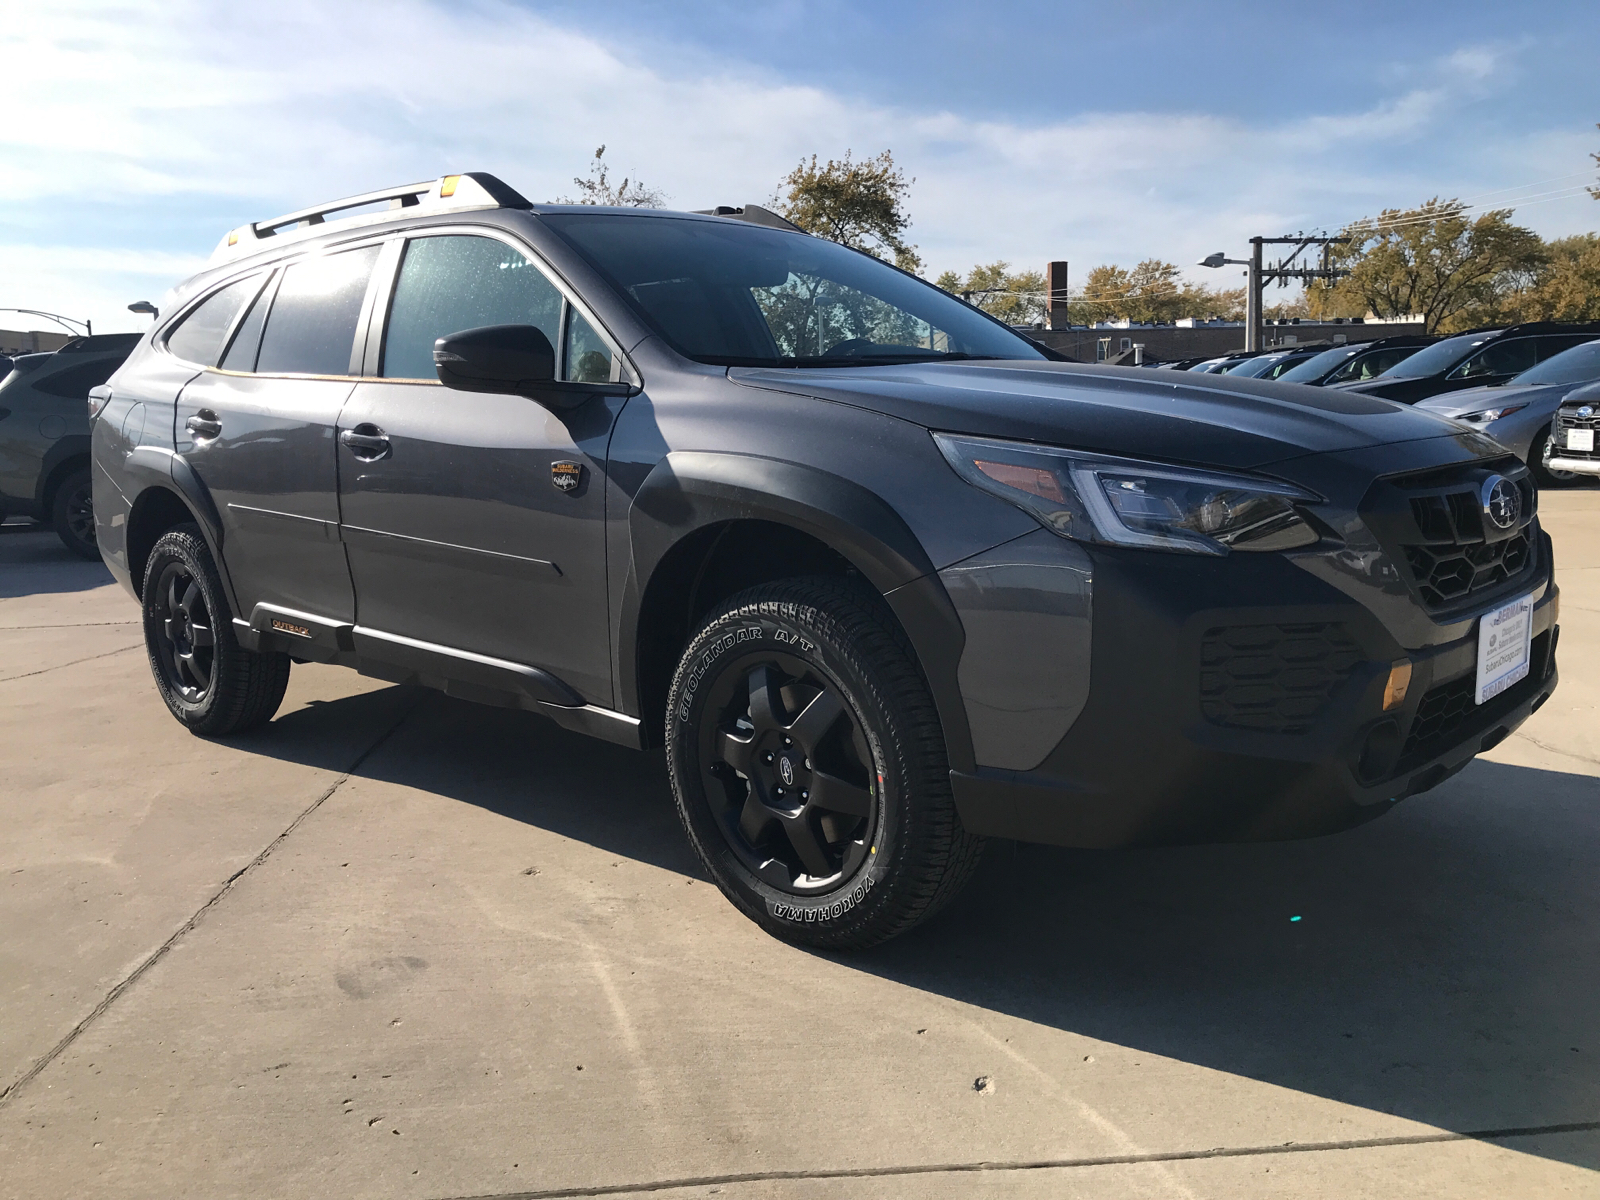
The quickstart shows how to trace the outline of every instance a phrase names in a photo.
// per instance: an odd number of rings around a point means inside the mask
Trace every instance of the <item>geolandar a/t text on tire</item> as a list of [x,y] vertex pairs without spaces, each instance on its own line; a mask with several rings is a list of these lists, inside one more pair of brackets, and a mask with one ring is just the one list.
[[776,936],[825,947],[862,948],[913,927],[958,893],[989,835],[1085,847],[1302,836],[1348,828],[1438,784],[1519,725],[1556,688],[1557,587],[1528,469],[1494,442],[1429,413],[1373,397],[1219,375],[1200,380],[1067,362],[960,301],[867,255],[802,233],[757,205],[695,213],[534,205],[492,175],[463,174],[323,204],[229,231],[204,270],[165,297],[153,329],[92,401],[93,515],[99,553],[140,604],[155,684],[176,718],[199,735],[221,736],[267,725],[282,700],[291,662],[335,664],[545,716],[571,730],[637,749],[663,747],[682,824],[706,869],[737,908]]

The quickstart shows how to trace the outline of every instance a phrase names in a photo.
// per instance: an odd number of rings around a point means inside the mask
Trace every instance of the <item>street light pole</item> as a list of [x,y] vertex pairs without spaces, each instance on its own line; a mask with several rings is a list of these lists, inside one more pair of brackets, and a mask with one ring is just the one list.
[[1248,268],[1246,316],[1246,352],[1254,352],[1262,349],[1262,292],[1263,238],[1250,238],[1252,248]]

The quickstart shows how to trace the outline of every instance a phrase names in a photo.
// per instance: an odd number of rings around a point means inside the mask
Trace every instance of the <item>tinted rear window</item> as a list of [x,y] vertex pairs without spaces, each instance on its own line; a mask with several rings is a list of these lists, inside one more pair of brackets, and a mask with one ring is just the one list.
[[61,397],[80,399],[86,398],[89,390],[107,382],[125,360],[127,355],[110,355],[85,362],[79,362],[37,379],[33,386],[40,392]]
[[204,366],[214,366],[221,352],[223,340],[243,305],[250,299],[262,278],[258,275],[234,282],[215,293],[182,319],[178,327],[166,336],[166,344],[169,351],[184,360]]
[[303,260],[287,268],[267,319],[256,367],[258,372],[324,375],[349,375],[354,338],[367,285],[380,248],[371,247]]

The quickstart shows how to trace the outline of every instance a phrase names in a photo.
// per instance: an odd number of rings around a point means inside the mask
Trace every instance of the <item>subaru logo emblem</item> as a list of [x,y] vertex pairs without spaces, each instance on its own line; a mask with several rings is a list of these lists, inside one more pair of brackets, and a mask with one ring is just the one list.
[[1521,514],[1522,500],[1520,492],[1511,481],[1496,474],[1484,482],[1481,492],[1481,498],[1485,520],[1497,530],[1506,532],[1515,526]]
[[1585,404],[1577,409],[1576,414],[1579,418],[1583,418],[1587,419],[1593,415],[1594,411],[1593,406]]
[[793,765],[788,756],[782,756],[779,761],[779,772],[785,786],[793,786],[795,779],[795,773]]

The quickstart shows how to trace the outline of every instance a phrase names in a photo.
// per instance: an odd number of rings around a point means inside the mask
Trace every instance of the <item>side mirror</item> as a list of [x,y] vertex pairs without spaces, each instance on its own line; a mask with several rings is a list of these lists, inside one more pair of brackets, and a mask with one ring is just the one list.
[[441,383],[459,390],[496,393],[522,394],[531,386],[555,382],[555,351],[544,332],[532,325],[498,325],[465,330],[440,338],[435,342],[433,354],[436,372]]
[[460,390],[525,396],[555,411],[576,409],[598,394],[627,395],[637,390],[633,385],[618,382],[596,383],[566,382],[555,380],[555,351],[544,332],[532,325],[501,325],[469,329],[437,339],[433,353],[437,376],[446,386]]

